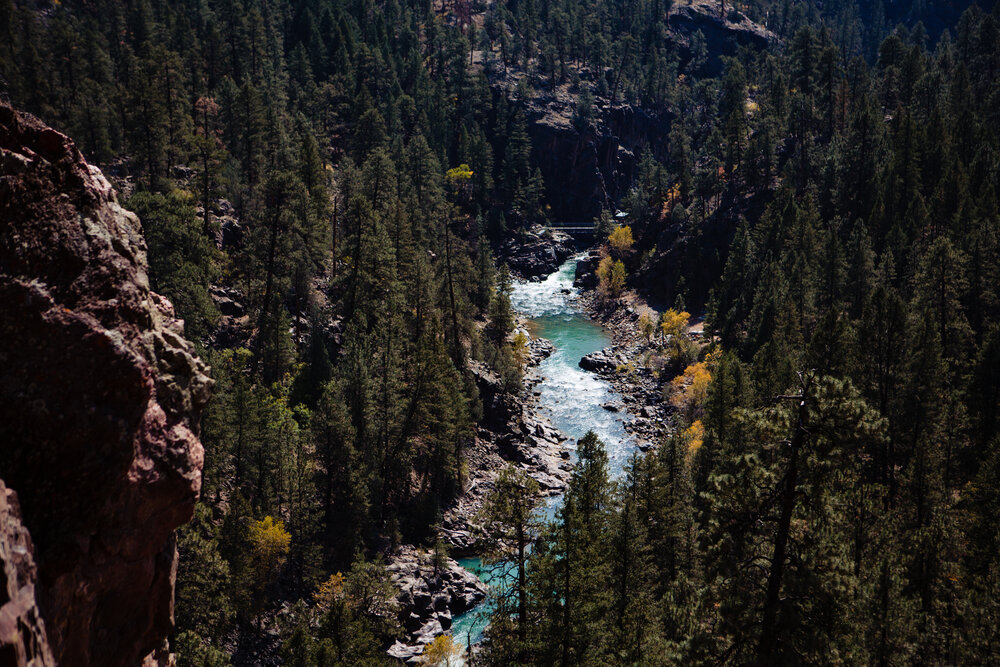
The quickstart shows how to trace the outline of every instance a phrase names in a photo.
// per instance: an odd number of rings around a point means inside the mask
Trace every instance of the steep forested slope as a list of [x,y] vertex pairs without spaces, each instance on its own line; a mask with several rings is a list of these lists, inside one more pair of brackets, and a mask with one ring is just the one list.
[[515,609],[500,606],[483,660],[502,663],[762,662],[990,662],[997,590],[998,328],[999,47],[996,15],[948,4],[513,0],[493,3],[312,0],[298,2],[105,0],[55,3],[0,0],[0,92],[67,133],[127,191],[149,242],[151,287],[170,297],[213,372],[217,388],[201,425],[206,457],[202,502],[182,535],[175,644],[183,664],[279,662],[308,665],[378,663],[400,628],[382,556],[401,542],[433,544],[442,513],[464,488],[484,415],[470,360],[510,392],[518,388],[525,351],[513,332],[506,271],[496,271],[492,248],[512,248],[526,226],[552,216],[597,214],[601,241],[612,228],[607,209],[624,208],[636,243],[613,247],[617,279],[659,303],[706,313],[710,346],[673,348],[671,367],[711,383],[674,416],[676,435],[636,463],[620,489],[608,482],[599,442],[587,442],[559,522],[541,532]]
[[[678,422],[657,454],[635,459],[623,484],[612,484],[601,444],[585,448],[556,523],[532,531],[537,538],[524,585],[516,586],[485,656],[495,664],[661,662],[748,664],[985,664],[996,660],[997,526],[995,516],[998,456],[1000,229],[996,193],[1000,182],[996,18],[973,8],[962,16],[955,39],[946,35],[929,51],[922,31],[900,28],[883,41],[872,64],[841,50],[822,29],[798,28],[781,53],[761,53],[728,62],[711,104],[675,124],[674,158],[661,164],[647,156],[635,188],[627,199],[629,234],[612,233],[602,254],[631,273],[630,284],[659,302],[676,305],[658,320],[667,341],[684,331],[674,326],[707,304],[706,330],[714,334],[667,389]],[[598,269],[605,308],[614,308],[622,280]],[[636,364],[686,356],[654,341]],[[642,315],[652,337],[657,319]]]

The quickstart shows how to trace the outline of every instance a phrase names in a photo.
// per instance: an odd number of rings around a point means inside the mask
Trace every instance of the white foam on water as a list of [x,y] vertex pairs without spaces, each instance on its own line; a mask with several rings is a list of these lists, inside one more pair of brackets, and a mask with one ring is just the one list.
[[580,293],[573,285],[577,256],[567,261],[555,272],[539,282],[515,281],[511,299],[514,310],[529,318],[535,318],[565,314],[577,314],[581,312],[572,299]]
[[539,365],[538,372],[544,379],[535,387],[541,394],[538,403],[542,412],[568,437],[577,440],[592,429],[604,443],[609,457],[610,474],[615,478],[619,476],[635,448],[635,440],[624,430],[624,421],[631,419],[626,414],[604,410],[603,405],[609,402],[620,402],[618,395],[607,381],[579,367],[580,357],[611,345],[610,339],[600,327],[590,322],[576,299],[580,292],[573,284],[578,255],[567,261],[556,272],[539,282],[516,282],[510,298],[515,310],[536,321],[540,335],[550,337],[555,346],[555,352]]
[[[553,354],[539,364],[538,373],[543,379],[534,389],[540,392],[538,403],[541,413],[549,418],[555,427],[572,440],[570,447],[575,461],[575,442],[592,429],[604,443],[609,459],[609,473],[613,479],[618,479],[635,449],[635,440],[625,431],[623,420],[631,419],[623,412],[611,412],[602,407],[607,402],[620,402],[620,398],[607,381],[579,367],[580,357],[612,344],[606,332],[588,319],[576,300],[579,290],[573,286],[577,257],[573,257],[547,278],[539,282],[515,281],[511,296],[512,306],[516,311],[534,321],[539,335],[549,338],[555,346]],[[470,634],[474,643],[478,643],[487,624],[490,608],[481,606],[456,617],[452,630],[457,644],[464,646]],[[544,516],[552,520],[562,500],[560,496],[547,500],[543,510]]]

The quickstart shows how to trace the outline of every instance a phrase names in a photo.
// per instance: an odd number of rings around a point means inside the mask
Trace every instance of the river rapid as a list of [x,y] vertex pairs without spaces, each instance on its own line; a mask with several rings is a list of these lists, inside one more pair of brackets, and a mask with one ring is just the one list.
[[[532,335],[550,340],[555,348],[553,354],[539,364],[536,372],[542,379],[536,386],[540,411],[569,441],[568,446],[572,452],[576,442],[590,430],[594,431],[604,443],[609,457],[609,471],[613,479],[620,476],[630,456],[636,449],[636,442],[625,430],[623,421],[630,418],[623,412],[610,412],[602,406],[610,402],[621,404],[620,398],[608,382],[578,366],[581,357],[610,346],[612,341],[602,327],[589,319],[578,303],[579,290],[573,286],[577,258],[573,257],[542,282],[516,282],[511,297],[513,308],[526,318]],[[455,617],[451,631],[456,643],[463,647],[481,641],[491,608],[487,602],[474,609]],[[492,583],[490,572],[482,567],[478,558],[459,559],[460,564],[488,583]],[[544,508],[545,517],[552,519],[563,497],[557,496],[548,500]]]

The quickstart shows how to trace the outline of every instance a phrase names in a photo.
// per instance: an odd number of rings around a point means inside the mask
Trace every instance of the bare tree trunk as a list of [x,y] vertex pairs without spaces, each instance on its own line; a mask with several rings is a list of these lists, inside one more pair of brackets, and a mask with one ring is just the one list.
[[808,379],[804,379],[801,396],[787,397],[799,400],[798,415],[796,428],[789,445],[790,449],[788,469],[785,476],[783,489],[781,495],[781,509],[768,578],[761,633],[758,654],[758,664],[762,667],[776,663],[775,653],[777,641],[777,619],[780,603],[780,595],[785,563],[791,521],[795,506],[795,498],[798,472],[797,465],[798,455],[808,436],[807,425],[808,416],[807,403]]

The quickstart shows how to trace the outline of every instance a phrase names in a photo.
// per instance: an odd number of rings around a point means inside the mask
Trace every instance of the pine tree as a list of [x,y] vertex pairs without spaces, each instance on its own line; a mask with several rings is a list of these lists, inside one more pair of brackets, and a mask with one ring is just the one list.
[[496,645],[491,651],[491,660],[502,655],[515,662],[524,662],[527,657],[528,624],[528,558],[530,548],[539,535],[541,524],[538,514],[538,484],[517,467],[509,466],[499,474],[491,495],[487,498],[481,513],[481,520],[486,529],[484,559],[492,567],[499,570],[499,578],[503,583],[498,592],[490,633],[491,642]]

